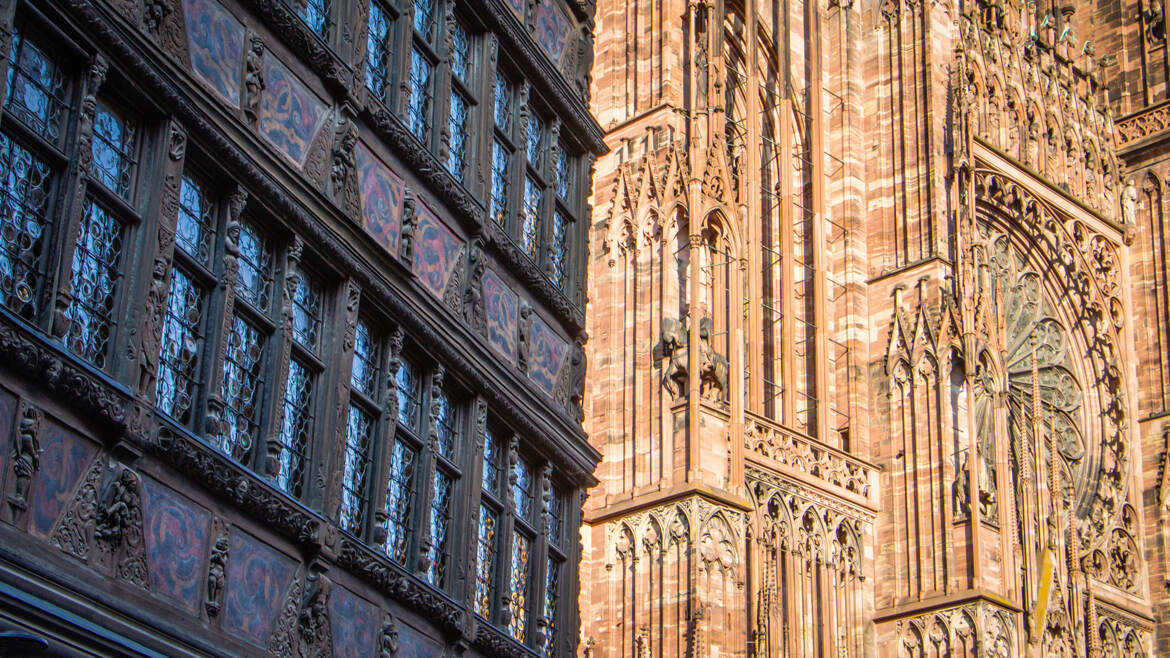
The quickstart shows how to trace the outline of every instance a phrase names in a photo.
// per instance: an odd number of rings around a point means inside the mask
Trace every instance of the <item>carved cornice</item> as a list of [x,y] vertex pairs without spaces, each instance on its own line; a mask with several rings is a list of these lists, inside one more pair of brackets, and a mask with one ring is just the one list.
[[872,483],[876,482],[877,467],[813,440],[771,424],[762,419],[750,417],[744,431],[746,450],[761,455],[832,487],[842,489],[867,500],[871,498]]
[[387,595],[405,605],[418,614],[434,623],[446,633],[458,634],[462,631],[465,613],[458,604],[434,591],[417,578],[391,562],[388,558],[357,542],[347,538],[341,538],[337,562],[352,573],[361,577]]
[[[303,207],[216,126],[209,122],[176,86],[163,78],[156,67],[142,57],[123,36],[109,25],[89,0],[65,0],[66,6],[88,31],[157,102],[175,115],[189,131],[189,140],[197,143],[233,174],[252,195],[263,200],[308,243],[312,244],[321,258],[351,272],[363,291],[387,309],[390,313],[420,345],[427,345],[433,356],[467,383],[470,388],[483,391],[496,416],[523,434],[528,442],[553,462],[564,476],[578,486],[591,486],[597,482],[592,474],[594,453],[587,445],[580,427],[549,401],[543,404],[559,422],[552,423],[562,431],[558,436],[540,427],[508,399],[510,392],[496,386],[447,339],[439,334],[427,321],[355,254],[350,247]],[[575,455],[562,444],[569,442],[580,448]]]
[[514,640],[487,623],[480,622],[477,626],[475,637],[472,645],[491,658],[521,658],[531,655],[524,647]]
[[1170,102],[1166,102],[1159,105],[1125,117],[1116,122],[1115,127],[1117,147],[1121,148],[1143,139],[1155,136],[1170,130]]
[[347,96],[351,93],[354,83],[354,73],[292,10],[283,0],[248,0],[248,4],[254,8],[267,26],[318,75],[322,78],[330,90],[343,96]]
[[536,266],[523,251],[499,225],[494,222],[487,222],[484,227],[485,243],[490,246],[494,254],[502,260],[513,274],[548,307],[555,313],[558,319],[566,325],[571,337],[576,337],[582,334],[585,322],[583,309],[575,304],[558,288],[549,279],[546,273]]

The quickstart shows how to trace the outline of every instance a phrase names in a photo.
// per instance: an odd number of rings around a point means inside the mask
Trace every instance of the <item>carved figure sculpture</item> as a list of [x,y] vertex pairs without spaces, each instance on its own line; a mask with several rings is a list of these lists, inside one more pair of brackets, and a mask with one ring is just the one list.
[[164,258],[159,257],[154,260],[150,285],[147,293],[145,314],[146,320],[139,335],[139,375],[138,390],[140,394],[151,395],[156,377],[164,312],[168,297],[167,282],[168,265]]
[[220,610],[222,596],[226,580],[226,572],[229,555],[229,539],[227,534],[223,534],[216,541],[212,548],[209,560],[205,606],[209,618],[217,616]]
[[354,151],[358,136],[357,130],[352,121],[343,116],[339,121],[336,133],[336,143],[332,155],[331,180],[335,197],[341,195],[350,172],[354,169],[356,163]]
[[709,317],[705,317],[700,320],[700,375],[701,395],[720,401],[726,399],[729,373],[729,363],[725,356],[718,354],[711,345],[711,340],[713,332],[713,320]]
[[313,574],[308,577],[307,597],[299,618],[299,629],[303,642],[300,647],[301,656],[315,655],[310,649],[319,642],[329,645],[329,623],[327,607],[332,588],[332,584],[328,577],[323,574]]
[[526,303],[522,302],[519,314],[519,332],[518,355],[517,364],[522,371],[527,372],[528,361],[530,346],[530,339],[533,319],[532,318],[533,308]]
[[260,36],[253,34],[251,38],[251,44],[246,57],[246,73],[244,82],[245,90],[245,103],[244,110],[249,120],[253,122],[257,121],[257,110],[259,105],[261,93],[265,88],[266,84],[264,78],[262,67],[262,61],[264,53],[264,45]]
[[569,407],[579,422],[584,420],[583,397],[584,393],[587,364],[587,358],[581,339],[575,341],[570,362],[571,374],[569,389]]
[[136,475],[129,468],[122,468],[118,476],[107,485],[102,497],[102,502],[97,511],[94,533],[95,539],[115,546],[122,541],[123,534],[131,519],[131,514],[138,504],[138,484]]
[[414,233],[417,222],[415,199],[413,193],[408,189],[404,193],[403,212],[403,217],[400,234],[399,247],[399,254],[402,261],[408,264],[412,262]]
[[1122,196],[1122,224],[1125,226],[1136,226],[1136,216],[1138,196],[1138,191],[1133,177],[1126,180]]
[[482,289],[482,282],[486,267],[486,259],[479,244],[473,244],[469,254],[469,268],[470,274],[467,287],[464,292],[463,314],[465,320],[472,329],[478,333],[485,334],[486,328],[484,303]]
[[397,654],[399,646],[399,635],[396,624],[395,618],[388,612],[384,618],[381,630],[380,643],[380,658],[391,658]]
[[683,322],[674,318],[662,318],[662,342],[664,355],[669,359],[663,379],[663,386],[673,399],[677,398],[686,390],[688,374],[687,365],[686,331]]
[[10,499],[10,504],[15,508],[22,510],[27,509],[27,498],[32,478],[39,468],[39,459],[41,451],[38,438],[40,419],[39,411],[30,406],[25,409],[13,447],[13,470],[16,477],[16,482],[14,494]]

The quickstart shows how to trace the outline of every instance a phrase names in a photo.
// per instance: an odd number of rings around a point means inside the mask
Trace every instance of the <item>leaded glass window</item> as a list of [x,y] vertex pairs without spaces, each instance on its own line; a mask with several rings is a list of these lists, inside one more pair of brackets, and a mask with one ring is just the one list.
[[554,556],[549,556],[546,567],[542,622],[541,645],[541,655],[550,656],[554,655],[557,637],[556,626],[556,618],[562,562]]
[[445,578],[449,553],[448,545],[451,501],[454,485],[452,479],[440,470],[436,470],[433,479],[433,494],[430,507],[430,540],[427,545],[427,577],[432,584],[441,588],[445,585]]
[[438,408],[437,420],[435,429],[439,454],[447,460],[453,460],[457,443],[456,412],[446,391],[434,391]]
[[539,257],[540,227],[540,213],[543,194],[543,188],[539,181],[528,175],[525,180],[523,215],[520,240],[522,249],[535,261]]
[[513,533],[511,560],[511,567],[509,577],[509,597],[510,616],[509,631],[513,638],[523,643],[527,642],[529,571],[531,540],[522,532],[518,530]]
[[199,263],[205,266],[210,265],[212,248],[215,234],[215,221],[212,212],[213,206],[202,183],[185,173],[180,184],[179,207],[176,228],[176,244]]
[[568,258],[567,243],[569,223],[568,219],[559,209],[553,213],[552,242],[550,247],[551,271],[554,284],[558,287],[564,289],[568,272],[567,268]]
[[519,458],[513,467],[512,480],[512,493],[513,503],[516,515],[526,520],[530,518],[531,512],[533,477],[531,469],[526,460]]
[[452,89],[450,97],[450,104],[448,121],[449,139],[448,161],[447,165],[450,173],[460,182],[464,182],[467,159],[468,132],[467,127],[469,111],[469,102],[462,92]]
[[497,129],[506,135],[510,134],[512,123],[512,116],[513,86],[503,74],[497,73],[495,83],[494,119]]
[[434,28],[437,18],[437,11],[436,0],[414,0],[414,10],[413,23],[414,29],[424,40],[429,42],[433,37]]
[[263,381],[261,376],[266,338],[262,332],[253,326],[237,313],[233,317],[227,343],[222,390],[224,409],[221,432],[216,447],[237,461],[243,461],[258,435],[261,414]]
[[136,133],[134,124],[114,109],[99,101],[96,107],[93,127],[91,176],[104,186],[122,197],[128,198],[131,191],[132,179],[136,163],[134,159]]
[[330,15],[331,3],[327,0],[295,0],[298,15],[315,33],[323,39],[327,39],[331,24]]
[[476,577],[474,606],[475,612],[485,619],[491,621],[496,593],[496,576],[498,556],[497,545],[498,522],[495,513],[481,503],[478,527],[476,557]]
[[369,326],[363,322],[359,322],[356,327],[352,370],[351,371],[351,385],[365,396],[374,397],[377,380],[379,356],[379,345],[373,337]]
[[558,152],[556,169],[557,191],[558,197],[563,201],[569,201],[572,187],[572,179],[573,169],[570,157],[563,146]]
[[356,536],[361,535],[366,513],[368,498],[368,482],[370,467],[374,422],[370,415],[357,406],[351,404],[348,409],[346,429],[346,439],[342,483],[342,493],[339,520],[345,530]]
[[13,31],[4,107],[15,117],[37,134],[56,146],[62,142],[62,129],[69,111],[66,101],[65,77],[56,63],[39,46],[28,40],[20,29]]
[[418,428],[420,396],[420,383],[418,371],[414,364],[404,359],[400,364],[397,372],[395,385],[398,405],[398,421],[416,432]]
[[260,310],[266,310],[268,307],[272,283],[273,254],[270,247],[259,232],[249,225],[245,224],[240,227],[238,243],[239,248],[238,269],[235,288],[237,296],[244,299]]
[[563,529],[564,503],[563,497],[554,489],[546,504],[546,508],[549,520],[549,532],[548,534],[550,543],[555,546],[560,546],[562,541]]
[[482,484],[483,489],[494,494],[498,493],[500,478],[500,448],[493,433],[490,429],[485,432],[484,443]]
[[410,91],[407,112],[408,123],[411,133],[426,144],[430,130],[432,97],[432,76],[433,66],[428,57],[417,48],[413,48],[411,53],[410,74]]
[[497,139],[493,143],[491,189],[491,216],[499,225],[504,225],[508,212],[510,153],[507,147]]
[[51,229],[49,213],[49,186],[52,173],[48,165],[4,134],[0,134],[0,304],[28,319],[33,319],[36,313],[35,305],[44,283],[45,257],[47,233]]
[[366,70],[366,85],[377,98],[385,100],[386,90],[390,83],[390,70],[393,63],[393,32],[392,28],[393,20],[389,9],[377,0],[370,3],[367,31]]
[[105,368],[108,344],[115,326],[114,309],[117,286],[120,279],[120,264],[122,253],[122,225],[116,218],[87,196],[74,249],[70,290],[72,300],[67,312],[70,328],[65,342],[73,353],[101,368]]
[[543,150],[545,146],[545,128],[544,121],[533,111],[530,115],[527,130],[527,157],[529,165],[534,169],[539,170],[543,156]]
[[292,299],[293,338],[301,345],[315,352],[319,344],[321,325],[321,292],[316,282],[310,275],[301,272]]
[[468,83],[472,65],[471,54],[471,37],[466,27],[462,22],[456,21],[452,37],[452,48],[451,57],[452,74],[463,83]]
[[313,371],[293,358],[289,363],[284,395],[281,426],[279,435],[280,451],[277,465],[276,482],[279,487],[295,497],[301,498],[305,475],[309,461],[310,442],[313,420],[312,397],[314,382]]
[[197,383],[198,357],[202,339],[200,332],[204,302],[202,290],[181,270],[176,268],[171,273],[170,288],[162,330],[156,387],[156,404],[159,409],[181,423],[191,424],[191,411]]
[[410,536],[413,527],[412,518],[414,475],[417,459],[417,453],[401,440],[396,440],[392,451],[385,506],[387,538],[385,549],[387,556],[403,565],[407,562]]

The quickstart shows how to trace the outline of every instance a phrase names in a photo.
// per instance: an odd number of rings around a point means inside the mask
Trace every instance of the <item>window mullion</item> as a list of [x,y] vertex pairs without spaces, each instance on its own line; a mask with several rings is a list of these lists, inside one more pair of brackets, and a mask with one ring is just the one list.
[[470,494],[459,499],[457,504],[466,504],[465,509],[455,511],[453,518],[466,519],[455,527],[458,541],[452,545],[468,547],[460,557],[463,565],[456,565],[456,573],[466,572],[472,576],[464,579],[462,591],[455,591],[456,599],[465,602],[469,610],[475,611],[475,597],[478,575],[478,548],[480,509],[483,499],[482,491],[483,471],[483,456],[485,448],[488,406],[483,396],[476,396],[471,400],[474,411],[474,421],[471,427],[471,442],[464,441],[465,445],[475,445],[475,450],[463,449],[462,454],[462,468],[465,475],[466,486],[462,489]]
[[548,497],[555,494],[552,484],[552,463],[546,463],[542,468],[535,490],[541,493],[540,499],[532,501],[534,505],[539,505],[540,520],[530,560],[529,576],[530,580],[529,601],[529,645],[538,647],[542,645],[545,628],[543,623],[544,609],[544,589],[547,565],[550,522],[548,511]]
[[451,94],[453,87],[453,73],[452,69],[453,53],[453,41],[456,18],[452,7],[443,13],[443,32],[435,80],[433,84],[434,92],[432,104],[432,127],[438,126],[440,130],[437,157],[446,168],[449,157],[451,135],[449,123]]
[[[554,226],[553,216],[557,211],[557,205],[559,197],[556,182],[555,169],[557,165],[560,146],[560,134],[561,124],[559,119],[554,119],[551,123],[548,133],[549,137],[548,152],[543,161],[543,165],[539,173],[544,189],[545,207],[541,209],[540,219],[541,225],[539,231],[542,246],[538,253],[543,255],[543,263],[537,263],[543,266],[544,273],[551,279],[555,278],[553,269],[554,261],[554,238],[553,234]],[[546,175],[550,168],[553,172],[551,176]]]
[[497,573],[497,611],[498,624],[507,634],[511,621],[511,607],[512,595],[511,580],[513,537],[516,531],[516,508],[511,488],[515,478],[515,464],[519,457],[519,438],[513,434],[508,441],[507,448],[508,459],[506,472],[501,471],[501,475],[507,475],[500,487],[506,484],[507,488],[501,497],[502,507],[498,526],[499,530]]
[[372,473],[373,489],[370,496],[370,501],[373,512],[374,526],[372,541],[379,546],[385,545],[388,536],[386,525],[389,519],[385,506],[394,455],[394,449],[397,433],[399,412],[396,380],[401,361],[403,334],[401,327],[396,327],[388,339],[388,346],[381,357],[385,366],[380,369],[384,372],[384,384],[375,389],[382,398],[375,401],[383,411],[384,422],[378,433],[379,441]]
[[427,444],[420,451],[419,455],[422,460],[421,467],[417,472],[421,473],[421,479],[418,483],[418,502],[417,507],[418,521],[416,534],[418,541],[415,549],[416,563],[415,573],[426,581],[429,567],[429,550],[432,546],[430,515],[431,504],[434,493],[434,475],[438,467],[438,419],[439,409],[438,396],[442,389],[445,368],[441,364],[435,366],[425,398],[428,403],[429,412],[426,427]]
[[509,197],[508,201],[513,221],[512,234],[517,244],[521,244],[521,235],[524,229],[524,219],[526,180],[528,175],[527,152],[526,146],[528,142],[529,120],[532,109],[528,103],[532,85],[525,79],[519,86],[516,96],[516,124],[513,128],[512,140],[513,146],[509,187],[508,191]]
[[270,372],[269,380],[272,384],[267,392],[269,407],[273,412],[269,413],[261,430],[261,439],[257,442],[263,444],[264,449],[258,452],[257,472],[270,481],[275,481],[282,443],[276,438],[283,423],[285,411],[284,404],[293,338],[293,294],[299,282],[300,275],[298,269],[304,246],[303,239],[293,233],[285,258],[281,294],[273,296],[280,301],[279,316],[283,321],[278,323],[272,341],[280,346],[280,352]]

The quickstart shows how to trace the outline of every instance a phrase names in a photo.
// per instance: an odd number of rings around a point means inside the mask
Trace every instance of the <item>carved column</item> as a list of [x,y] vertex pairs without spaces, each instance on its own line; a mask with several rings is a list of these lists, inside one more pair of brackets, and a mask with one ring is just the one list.
[[[204,425],[201,433],[209,443],[215,446],[222,431],[222,415],[224,407],[222,388],[224,373],[222,365],[226,359],[227,341],[230,334],[235,301],[235,287],[238,271],[239,243],[243,211],[249,195],[242,186],[237,185],[229,196],[225,234],[225,251],[219,285],[221,300],[218,331],[208,333],[219,338],[208,352],[212,366],[207,381],[207,398]],[[208,317],[215,318],[215,313],[209,310]]]
[[[374,527],[372,538],[374,544],[380,546],[385,543],[388,535],[386,524],[389,518],[385,510],[385,501],[392,462],[399,415],[399,409],[396,380],[401,364],[404,333],[401,327],[396,327],[387,339],[387,348],[382,356],[386,373],[386,388],[378,393],[382,399],[377,400],[385,410],[386,422],[385,441],[379,454],[381,463],[374,466],[372,477],[374,486],[370,499],[373,510]],[[331,469],[335,480],[339,477],[342,466],[342,458],[336,454],[333,462],[336,466]],[[336,491],[339,497],[339,485],[329,487],[331,491]],[[339,404],[339,411],[345,408]]]
[[[345,305],[337,309],[340,322],[342,341],[339,349],[333,348],[333,380],[323,380],[322,384],[334,381],[335,389],[332,396],[322,388],[321,397],[328,402],[322,405],[324,410],[337,409],[331,427],[326,412],[318,415],[319,423],[317,432],[320,436],[333,437],[333,440],[314,446],[320,448],[320,457],[314,460],[318,493],[327,518],[338,519],[347,440],[349,399],[352,374],[353,355],[361,294],[361,290],[357,283],[351,279],[344,282],[340,302]],[[371,460],[370,481],[376,480],[376,464]],[[380,509],[374,506],[377,490],[372,490],[370,497],[371,508]],[[378,454],[371,445],[371,455]],[[389,434],[393,437],[393,424]]]
[[278,474],[281,445],[279,434],[282,430],[285,410],[285,400],[294,329],[294,298],[301,279],[299,268],[304,248],[303,238],[293,233],[286,253],[283,274],[280,315],[283,321],[278,327],[274,340],[281,347],[274,370],[274,379],[271,387],[274,391],[274,412],[268,414],[266,426],[261,431],[263,442],[262,457],[257,469],[263,476],[275,485],[275,479]]
[[[439,397],[443,389],[445,367],[441,364],[437,364],[431,374],[429,392],[429,413],[427,417],[427,444],[420,453],[420,465],[419,472],[423,474],[424,479],[419,490],[419,500],[424,506],[420,511],[417,535],[420,539],[418,546],[418,559],[416,573],[425,579],[430,566],[429,550],[434,547],[430,521],[429,506],[435,493],[433,475],[436,471],[440,450],[439,446],[438,427],[440,408]],[[433,583],[437,587],[441,586],[437,583]]]

